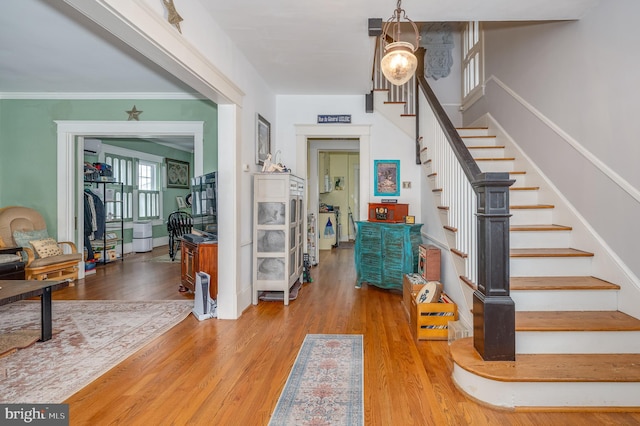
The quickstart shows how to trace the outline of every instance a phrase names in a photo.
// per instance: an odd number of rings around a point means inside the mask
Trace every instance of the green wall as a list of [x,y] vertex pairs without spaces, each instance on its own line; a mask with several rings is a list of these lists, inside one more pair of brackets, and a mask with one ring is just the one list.
[[0,100],[0,206],[19,205],[30,207],[39,211],[44,217],[51,235],[56,235],[57,212],[57,168],[56,164],[57,152],[57,129],[54,120],[128,121],[128,111],[135,105],[140,114],[140,121],[204,121],[204,171],[217,170],[217,105],[207,100],[7,100]]

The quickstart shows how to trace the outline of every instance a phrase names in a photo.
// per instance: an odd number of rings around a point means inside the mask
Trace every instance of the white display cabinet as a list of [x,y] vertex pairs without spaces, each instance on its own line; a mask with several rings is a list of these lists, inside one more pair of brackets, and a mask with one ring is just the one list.
[[253,271],[253,304],[257,304],[260,291],[284,291],[284,305],[289,305],[289,291],[292,285],[302,277],[303,269],[304,220],[305,214],[304,189],[304,179],[287,173],[261,173],[254,176]]

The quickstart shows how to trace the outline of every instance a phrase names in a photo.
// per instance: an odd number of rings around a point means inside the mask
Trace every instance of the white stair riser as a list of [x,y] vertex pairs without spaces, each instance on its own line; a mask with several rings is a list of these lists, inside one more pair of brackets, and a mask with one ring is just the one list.
[[640,331],[556,331],[552,332],[546,331],[539,332],[531,331],[516,331],[516,354],[523,354],[592,354],[623,353],[627,354],[640,353]]
[[510,248],[531,248],[535,247],[556,248],[565,248],[570,246],[570,231],[510,231]]
[[505,149],[496,147],[497,148],[493,148],[471,149],[469,150],[473,158],[504,158],[505,154]]
[[402,116],[405,112],[405,104],[389,103],[385,103],[388,99],[388,92],[384,91],[374,91],[374,109],[394,124],[401,130],[413,139],[415,136],[415,117],[411,116]]
[[460,128],[456,130],[458,131],[458,133],[461,137],[468,136],[488,136],[489,134],[489,130],[484,128]]
[[596,311],[609,310],[613,311],[617,310],[617,290],[512,290],[510,294],[515,304],[517,312],[530,311]]
[[591,267],[591,257],[551,258],[530,258],[510,258],[510,276],[586,276],[590,275]]
[[446,229],[445,230],[445,236],[449,247],[452,248],[456,248],[456,233],[450,230]]
[[509,178],[515,181],[513,185],[514,186],[518,186],[522,187],[523,186],[527,186],[527,175],[525,174],[510,174]]
[[466,137],[462,136],[462,140],[467,147],[474,146],[497,146],[497,139],[494,137]]
[[511,216],[510,221],[510,225],[520,225],[543,224],[549,224],[553,223],[553,209],[510,209]]
[[448,211],[446,210],[440,210],[439,208],[439,216],[441,220],[442,225],[444,226],[448,226],[449,224]]
[[465,274],[466,268],[466,260],[463,258],[455,254],[452,255],[454,265],[456,269],[460,275],[467,275]]
[[492,161],[478,161],[477,163],[480,168],[482,172],[509,172],[514,170],[514,160],[504,160]]
[[453,379],[461,390],[471,397],[497,407],[507,408],[526,407],[576,407],[580,406],[589,407],[637,407],[640,390],[640,383],[617,382],[613,383],[609,382],[507,382],[487,379],[473,374],[454,363]]
[[538,198],[539,191],[535,190],[509,190],[509,201],[510,205],[533,205],[538,204]]

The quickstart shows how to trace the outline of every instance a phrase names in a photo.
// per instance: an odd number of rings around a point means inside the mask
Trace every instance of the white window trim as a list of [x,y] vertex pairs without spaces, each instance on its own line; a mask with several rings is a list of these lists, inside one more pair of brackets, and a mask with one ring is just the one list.
[[[165,187],[164,180],[164,157],[120,147],[104,144],[102,151],[99,155],[99,161],[103,162],[106,153],[132,158],[135,160],[141,160],[158,163],[160,176],[159,202],[160,210],[159,208],[160,217],[151,221],[152,225],[160,225],[164,224],[163,209],[163,188]],[[132,223],[125,223],[125,228],[133,228],[133,222],[137,220],[138,214],[138,194],[137,181],[134,181],[133,199],[134,207],[134,217]],[[134,170],[135,176],[137,180],[137,161],[135,161]]]
[[[476,102],[484,96],[485,92],[485,84],[484,77],[485,73],[484,64],[484,35],[481,22],[477,22],[478,28],[478,42],[469,51],[469,53],[478,53],[479,65],[479,75],[476,76],[478,83],[463,99],[460,111],[463,111],[469,108]],[[464,48],[463,47],[461,62],[463,65],[463,69],[461,75],[461,79],[462,93],[464,93],[464,87],[465,83],[464,78],[464,68],[466,65]]]

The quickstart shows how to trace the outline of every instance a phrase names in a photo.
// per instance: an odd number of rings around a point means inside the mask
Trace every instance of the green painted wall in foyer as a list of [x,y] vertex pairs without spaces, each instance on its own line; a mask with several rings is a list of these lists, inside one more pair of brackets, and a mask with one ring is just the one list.
[[41,212],[52,235],[56,235],[56,206],[57,182],[56,151],[57,137],[56,120],[126,121],[128,117],[127,111],[135,105],[140,114],[140,121],[204,121],[204,170],[217,170],[217,105],[207,100],[6,100],[0,100],[0,206],[19,205],[31,207]]

